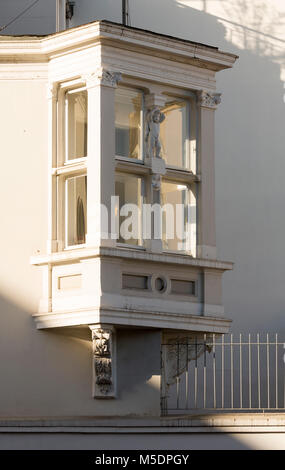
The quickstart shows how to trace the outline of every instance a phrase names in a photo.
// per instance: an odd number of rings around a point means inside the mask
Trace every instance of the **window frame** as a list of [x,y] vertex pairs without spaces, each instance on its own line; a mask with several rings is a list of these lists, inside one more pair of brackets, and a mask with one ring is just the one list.
[[[187,141],[187,151],[188,167],[184,167],[177,165],[171,165],[167,163],[166,159],[162,157],[164,159],[166,168],[168,170],[175,170],[183,172],[192,174],[196,174],[198,153],[198,138],[199,134],[198,129],[198,121],[197,98],[194,92],[189,91],[187,95],[185,94],[179,94],[167,93],[168,102],[167,100],[162,110],[166,107],[167,103],[173,101],[178,100],[176,101],[186,102],[188,110],[188,131],[186,139]],[[191,148],[191,141],[192,119],[194,122],[194,126],[195,144],[194,148]]]
[[[141,213],[140,222],[141,226],[139,242],[137,245],[118,241],[119,239],[116,240],[116,245],[119,247],[137,249],[145,250],[145,242],[142,235],[143,235],[143,229],[142,224],[143,218],[142,207],[145,201],[146,189],[145,179],[143,175],[135,173],[133,173],[125,171],[117,171],[116,169],[115,174],[115,184],[116,182],[116,175],[120,174],[123,175],[129,175],[133,177],[138,178],[141,180]],[[120,223],[119,225],[119,237],[120,235]]]
[[[79,91],[87,91],[87,111],[88,109],[88,90],[85,83],[80,79],[74,79],[59,84],[57,108],[57,138],[56,161],[56,167],[52,170],[56,180],[53,197],[56,198],[56,216],[54,222],[56,226],[57,240],[57,251],[61,251],[85,248],[86,242],[81,244],[73,245],[68,245],[68,238],[66,237],[67,229],[67,219],[68,215],[67,206],[66,188],[67,180],[72,177],[87,176],[88,144],[88,110],[87,113],[87,141],[86,145],[87,151],[87,156],[67,160],[67,148],[66,143],[68,128],[68,117],[66,111],[66,94],[69,92],[75,93]],[[86,228],[87,226],[87,213],[86,215]],[[87,199],[86,204],[87,207]]]
[[[140,112],[140,126],[141,126],[139,142],[140,142],[139,149],[140,147],[140,158],[126,157],[127,156],[118,155],[115,147],[115,159],[128,162],[134,162],[138,164],[145,164],[145,144],[144,140],[145,118],[145,91],[140,87],[133,86],[125,84],[120,84],[115,91],[122,89],[127,90],[133,90],[139,92],[141,95],[141,102],[142,104]],[[116,133],[116,119],[114,125]]]

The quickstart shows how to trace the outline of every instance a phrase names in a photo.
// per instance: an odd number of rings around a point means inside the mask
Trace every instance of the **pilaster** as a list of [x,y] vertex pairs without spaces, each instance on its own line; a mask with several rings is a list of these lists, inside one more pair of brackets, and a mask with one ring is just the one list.
[[57,239],[57,226],[56,221],[57,201],[56,197],[57,193],[56,188],[56,176],[54,175],[52,170],[56,167],[57,151],[57,114],[58,92],[58,84],[56,83],[48,83],[47,86],[48,114],[48,163],[49,173],[48,196],[48,230],[47,253],[51,253],[57,251],[58,246]]
[[214,123],[216,106],[221,102],[221,93],[212,93],[201,90],[198,95],[199,132],[199,143],[200,147],[199,152],[198,171],[201,176],[201,181],[199,185],[198,195],[199,207],[198,215],[197,240],[197,257],[204,258],[216,259],[216,253],[215,215],[215,145],[214,137],[215,133]]

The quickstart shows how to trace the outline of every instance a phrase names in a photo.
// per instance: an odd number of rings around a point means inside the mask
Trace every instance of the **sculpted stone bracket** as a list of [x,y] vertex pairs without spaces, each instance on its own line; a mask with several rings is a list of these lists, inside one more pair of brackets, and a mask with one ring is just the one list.
[[114,398],[116,394],[116,383],[115,379],[116,373],[116,336],[114,328],[108,325],[88,325],[92,332],[93,354],[93,398]]
[[219,93],[207,92],[203,90],[198,93],[198,103],[201,107],[205,107],[215,109],[217,108],[217,105],[221,103],[221,93]]

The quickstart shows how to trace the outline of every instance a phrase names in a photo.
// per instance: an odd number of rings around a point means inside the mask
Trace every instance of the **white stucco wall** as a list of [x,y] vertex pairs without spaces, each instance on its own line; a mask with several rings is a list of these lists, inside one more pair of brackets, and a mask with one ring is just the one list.
[[[223,93],[223,101],[217,112],[216,135],[216,201],[218,254],[220,259],[231,260],[236,263],[234,271],[225,276],[224,287],[225,310],[234,320],[233,330],[243,332],[268,331],[284,333],[285,329],[284,313],[285,309],[284,283],[285,257],[283,242],[285,234],[285,220],[283,216],[283,200],[285,193],[283,180],[285,167],[284,150],[285,144],[284,121],[285,109],[284,98],[285,64],[284,60],[285,34],[284,21],[285,6],[283,0],[143,0],[129,0],[131,25],[218,46],[222,49],[238,54],[240,58],[234,69],[218,74],[218,87]],[[22,18],[5,30],[5,34],[21,34],[25,33],[42,34],[53,31],[55,27],[55,0],[41,1]],[[70,25],[75,25],[102,18],[121,22],[121,0],[76,0],[75,13]],[[0,7],[1,25],[6,23],[30,2],[17,0],[2,0]],[[44,231],[45,223],[44,219],[40,225]]]
[[32,315],[37,309],[42,287],[41,270],[30,265],[30,256],[37,251],[45,252],[47,228],[47,149],[48,145],[46,83],[44,79],[35,79],[32,88],[29,80],[20,79],[15,72],[14,80],[1,80],[0,93],[1,108],[6,112],[1,118],[1,159],[2,167],[0,191],[1,206],[0,289],[0,414],[2,418],[11,417],[123,415],[141,413],[147,415],[158,414],[160,409],[160,332],[132,331],[124,330],[118,331],[118,398],[114,400],[95,401],[92,397],[92,351],[91,332],[86,328],[60,329],[42,332],[37,331]]

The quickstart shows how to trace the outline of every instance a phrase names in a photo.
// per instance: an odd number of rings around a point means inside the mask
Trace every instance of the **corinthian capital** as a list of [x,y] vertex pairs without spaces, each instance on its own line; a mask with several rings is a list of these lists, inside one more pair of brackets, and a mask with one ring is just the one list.
[[112,87],[116,87],[118,83],[122,78],[121,73],[108,70],[101,67],[100,67],[93,73],[87,74],[82,77],[86,83],[87,88],[90,88],[94,86],[100,85]]
[[217,106],[217,105],[221,103],[221,93],[217,93],[207,92],[203,90],[199,92],[198,97],[198,104],[202,107],[214,108],[214,110]]

